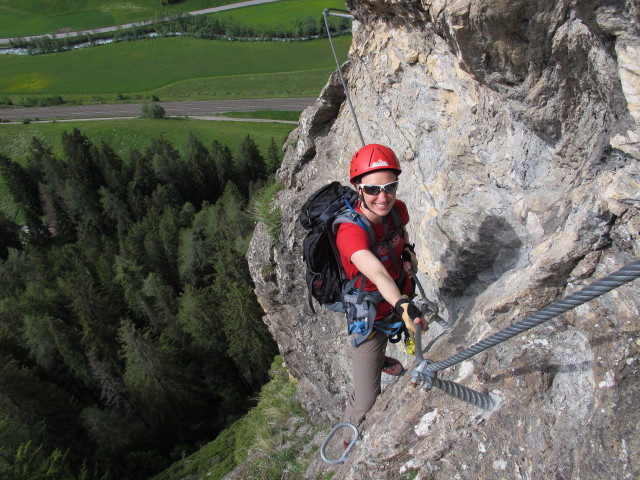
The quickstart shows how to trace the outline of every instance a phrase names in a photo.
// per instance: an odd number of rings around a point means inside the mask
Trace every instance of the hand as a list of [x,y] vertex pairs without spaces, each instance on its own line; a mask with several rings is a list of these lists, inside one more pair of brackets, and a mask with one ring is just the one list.
[[396,303],[394,307],[395,312],[401,317],[407,329],[411,332],[415,333],[417,324],[422,325],[422,333],[425,333],[428,329],[428,324],[421,316],[421,311],[405,297],[401,297]]
[[415,254],[414,247],[412,244],[404,244],[404,247],[401,256],[405,270],[410,273],[417,273],[417,258]]

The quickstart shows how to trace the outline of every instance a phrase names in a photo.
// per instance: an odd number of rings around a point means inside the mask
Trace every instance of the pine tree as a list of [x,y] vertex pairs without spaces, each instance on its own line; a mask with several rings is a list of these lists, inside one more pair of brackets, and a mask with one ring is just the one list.
[[180,242],[178,252],[178,264],[181,283],[189,283],[194,286],[204,286],[213,272],[211,264],[209,259],[223,238],[223,227],[218,207],[211,205],[204,205],[203,209],[195,215],[190,227],[182,230],[180,236]]
[[188,199],[198,210],[201,206],[203,201],[214,202],[221,195],[223,184],[219,184],[219,175],[213,157],[200,141],[192,134],[190,134],[188,143],[187,168],[192,186],[191,191],[191,195]]
[[119,331],[119,337],[126,366],[124,376],[125,383],[132,396],[134,402],[146,418],[155,425],[159,425],[165,422],[175,426],[179,425],[183,412],[192,404],[189,395],[188,386],[191,381],[189,372],[183,369],[175,351],[167,345],[163,345],[151,334],[150,330],[140,330],[130,321],[124,320]]
[[3,447],[3,454],[15,457],[19,448],[33,439],[38,439],[42,444],[45,456],[51,453],[57,448],[67,449],[74,444],[74,455],[81,458],[89,454],[87,446],[75,440],[82,437],[82,430],[78,422],[78,408],[74,401],[63,391],[52,383],[42,379],[34,369],[21,365],[13,359],[5,357],[0,359],[0,384],[2,388],[0,395],[0,443]]
[[133,221],[131,214],[127,205],[118,195],[114,193],[108,188],[104,186],[99,189],[100,201],[104,214],[112,221],[118,237],[122,237],[126,232],[132,223]]
[[223,194],[216,205],[220,210],[220,216],[223,220],[223,230],[225,238],[231,243],[238,254],[244,255],[248,247],[249,236],[253,230],[253,221],[246,208],[246,201],[239,189],[230,181],[227,185]]
[[233,167],[233,157],[230,149],[216,140],[214,140],[212,144],[211,155],[213,159],[218,177],[217,183],[220,187],[221,191],[225,187],[226,183],[231,179]]
[[266,164],[266,173],[269,175],[274,174],[280,166],[281,160],[276,143],[272,136],[267,155]]
[[144,155],[136,150],[131,151],[128,171],[129,175],[128,196],[128,204],[134,220],[139,220],[143,218],[146,213],[147,207],[145,202],[146,198],[152,194],[158,185],[158,180],[155,175],[153,168],[151,159],[152,155],[149,151]]
[[245,197],[248,197],[249,188],[251,183],[266,178],[266,166],[265,161],[259,151],[257,146],[248,134],[243,140],[233,162],[233,166],[232,179]]
[[170,142],[164,139],[154,141],[148,150],[147,154],[151,159],[151,163],[155,176],[164,184],[172,185],[180,196],[180,199],[183,201],[189,198],[191,186],[187,176],[185,168],[179,153]]
[[0,154],[0,174],[4,180],[6,186],[14,201],[30,219],[37,219],[44,214],[41,208],[37,183],[34,179],[30,177],[24,169],[20,165],[4,155]]
[[227,354],[232,358],[243,377],[254,390],[265,382],[268,376],[268,368],[277,352],[273,341],[261,320],[262,312],[252,294],[253,290],[250,284],[237,282],[228,282],[225,288],[226,292],[225,300],[220,309],[221,317],[228,344]]
[[104,181],[104,185],[118,197],[122,202],[126,201],[128,179],[126,175],[129,173],[124,169],[122,160],[113,150],[110,146],[103,141],[100,148],[96,153],[97,163]]
[[219,312],[219,303],[215,293],[210,287],[195,288],[188,284],[179,299],[179,309],[177,319],[183,331],[189,335],[193,344],[204,351],[212,358],[218,358],[222,355],[226,355],[226,344],[224,332],[218,320]]
[[1,210],[0,212],[0,260],[8,258],[10,248],[16,249],[20,249],[22,245],[21,245],[19,237],[19,226],[8,218]]
[[73,179],[77,185],[81,185],[86,193],[95,195],[100,186],[106,184],[101,169],[97,151],[89,139],[76,128],[71,133],[63,132],[62,137],[62,145],[66,160],[65,164],[69,178]]
[[14,202],[18,206],[24,217],[25,226],[22,230],[22,237],[25,242],[34,246],[42,246],[47,244],[50,237],[50,233],[46,225],[42,220],[43,211],[40,202],[37,182],[27,174],[25,170],[17,163],[0,153],[0,174],[4,179],[7,189],[13,198]]

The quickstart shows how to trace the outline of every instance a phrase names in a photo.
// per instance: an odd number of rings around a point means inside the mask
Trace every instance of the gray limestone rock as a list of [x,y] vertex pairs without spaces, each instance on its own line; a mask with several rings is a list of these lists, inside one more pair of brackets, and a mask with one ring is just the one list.
[[[432,0],[347,0],[354,17],[352,47],[343,70],[365,142],[385,143],[395,150],[404,166],[398,196],[408,204],[411,216],[410,235],[415,242],[423,284],[455,331],[447,335],[436,325],[426,334],[427,358],[439,361],[558,299],[640,258],[640,10],[637,1]],[[326,468],[343,480],[414,478],[461,479],[584,479],[639,478],[639,417],[640,281],[635,281],[439,374],[474,389],[490,393],[499,406],[489,414],[435,390],[413,389],[407,376],[388,384],[362,427],[362,440],[342,467],[327,467],[319,460],[311,464],[307,477],[316,479]],[[330,425],[339,419],[351,383],[344,318],[322,309],[315,316],[308,307],[302,255],[304,232],[297,221],[301,204],[315,190],[332,179],[347,182],[349,158],[361,144],[338,75],[332,75],[315,105],[303,113],[298,128],[290,134],[279,174],[286,187],[277,200],[283,218],[281,239],[274,245],[261,225],[256,230],[248,257],[258,296],[266,314],[264,319],[279,346],[290,373],[300,379],[300,397],[315,419]],[[395,345],[387,350],[409,366],[413,360]]]

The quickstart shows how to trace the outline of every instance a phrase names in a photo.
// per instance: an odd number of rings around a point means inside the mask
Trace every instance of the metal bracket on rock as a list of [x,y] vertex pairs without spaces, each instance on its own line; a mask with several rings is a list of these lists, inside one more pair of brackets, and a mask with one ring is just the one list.
[[423,288],[416,275],[412,271],[412,275],[422,297],[416,300],[414,303],[421,311],[423,315],[429,323],[434,322],[438,323],[447,333],[451,333],[453,330],[453,326],[437,314],[439,310],[437,305],[429,300],[426,296]]
[[[356,443],[359,437],[359,432],[356,426],[349,422],[342,422],[335,425],[327,437],[322,444],[320,449],[320,453],[322,460],[331,465],[343,464],[348,455]],[[351,442],[344,450],[341,456],[336,459],[329,459],[326,455],[325,451],[329,442],[332,438],[341,428],[348,428],[352,429],[354,433]]]
[[494,403],[490,396],[459,384],[455,382],[447,380],[442,380],[437,378],[437,371],[429,368],[434,362],[428,359],[424,359],[422,354],[421,337],[421,326],[416,324],[415,341],[415,354],[419,365],[408,374],[414,387],[420,386],[425,390],[435,387],[452,396],[458,399],[482,409],[489,410],[493,409]]

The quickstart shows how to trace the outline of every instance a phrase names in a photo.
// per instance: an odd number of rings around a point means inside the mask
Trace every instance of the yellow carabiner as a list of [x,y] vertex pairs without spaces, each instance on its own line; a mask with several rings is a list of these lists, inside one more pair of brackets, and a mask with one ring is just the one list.
[[415,342],[414,333],[409,333],[411,334],[407,337],[406,337],[404,341],[405,345],[405,349],[408,355],[415,356]]

